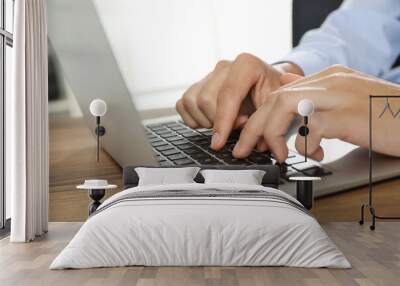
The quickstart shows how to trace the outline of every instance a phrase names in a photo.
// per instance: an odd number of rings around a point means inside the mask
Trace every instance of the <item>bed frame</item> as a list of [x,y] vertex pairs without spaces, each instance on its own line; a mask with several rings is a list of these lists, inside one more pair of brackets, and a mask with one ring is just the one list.
[[[267,171],[263,178],[262,183],[263,186],[275,188],[279,189],[280,175],[280,169],[276,166],[272,165],[258,166],[235,166],[216,165],[212,166],[197,166],[203,169],[212,169],[235,170],[262,170]],[[135,187],[138,185],[139,178],[135,170],[136,167],[145,167],[166,168],[179,168],[183,166],[167,166],[163,167],[155,166],[127,166],[123,168],[123,189]],[[203,183],[204,179],[200,173],[195,177],[195,181],[199,183]]]

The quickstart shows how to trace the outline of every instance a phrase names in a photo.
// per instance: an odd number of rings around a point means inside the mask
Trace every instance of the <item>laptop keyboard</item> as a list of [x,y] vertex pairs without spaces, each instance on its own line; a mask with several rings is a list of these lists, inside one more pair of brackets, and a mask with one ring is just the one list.
[[312,162],[304,162],[304,158],[295,152],[289,151],[288,159],[282,164],[277,164],[276,161],[270,153],[253,151],[246,159],[237,159],[232,156],[232,150],[239,137],[240,131],[234,131],[230,136],[226,144],[222,150],[215,151],[210,148],[210,144],[212,135],[212,130],[208,129],[192,129],[183,124],[180,120],[157,124],[153,124],[145,126],[147,136],[152,147],[161,166],[176,165],[184,166],[189,165],[240,165],[244,166],[255,165],[269,165],[274,164],[278,165],[281,171],[282,185],[291,176],[297,175],[318,176],[324,176],[332,174],[320,166]]

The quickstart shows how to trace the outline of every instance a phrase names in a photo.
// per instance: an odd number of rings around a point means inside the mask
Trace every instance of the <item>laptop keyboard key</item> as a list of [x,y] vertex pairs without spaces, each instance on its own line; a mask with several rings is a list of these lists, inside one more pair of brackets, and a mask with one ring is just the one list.
[[163,140],[161,138],[155,137],[157,138],[149,139],[150,144],[151,143],[159,142],[163,142]]
[[224,148],[227,150],[232,151],[235,146],[235,144],[233,143],[227,143]]
[[162,126],[163,127],[155,128],[157,129],[152,129],[153,132],[157,134],[162,134],[162,133],[167,131],[171,132],[169,130]]
[[178,146],[179,149],[184,150],[185,150],[185,153],[187,149],[195,148],[194,147],[194,145],[190,143],[184,143],[186,144],[182,144]]
[[171,143],[177,146],[182,145],[189,143],[188,142],[188,141],[184,139],[180,140],[174,141]]
[[159,130],[163,130],[165,129],[164,126],[163,126],[160,124],[153,124],[151,125],[150,125],[145,126],[153,131]]
[[162,125],[164,125],[169,127],[173,127],[182,126],[182,125],[175,121],[171,122],[167,122]]
[[176,149],[168,149],[170,150],[160,151],[163,155],[167,156],[180,153],[180,151]]
[[168,133],[166,133],[159,136],[163,138],[168,138],[176,136],[176,134],[172,132]]
[[198,134],[190,129],[184,128],[186,129],[182,129],[176,130],[176,132],[182,135],[185,134],[193,133]]
[[208,146],[209,147],[204,148],[207,152],[214,156],[219,153],[219,151],[215,151],[215,150]]
[[181,153],[176,154],[170,155],[169,154],[168,159],[169,159],[173,161],[180,159],[188,158],[187,157],[187,156]]
[[187,158],[183,159],[176,160],[173,162],[177,165],[189,165],[194,164],[194,161],[191,160]]
[[182,125],[179,125],[170,127],[169,128],[175,131],[188,130],[188,128]]
[[199,135],[191,137],[191,141],[195,143],[200,142],[204,140],[208,140],[203,136],[198,134]]
[[196,147],[191,146],[190,148],[184,149],[184,153],[190,155],[192,155],[198,153],[203,153],[203,151]]
[[194,130],[198,131],[196,132],[202,133],[206,133],[213,130],[206,128],[199,128]]
[[203,158],[203,159],[206,158],[213,158],[210,155],[202,151],[199,152],[201,153],[191,154],[190,157],[196,160]]
[[168,145],[156,146],[155,149],[160,152],[167,150],[173,149],[175,148],[171,145],[167,144]]
[[204,148],[206,148],[210,146],[211,142],[209,139],[205,138],[201,139],[203,140],[199,140],[194,143]]
[[233,157],[230,151],[224,151],[220,152],[216,152],[215,156],[223,160],[227,159],[230,160],[228,159],[233,159]]
[[203,131],[199,131],[199,132],[208,137],[211,137],[213,134],[213,130],[209,129]]
[[175,135],[175,133],[169,130],[166,129],[161,131],[156,131],[156,135],[157,134],[161,137],[165,137],[170,135],[172,135],[170,134]]
[[178,136],[174,136],[174,137],[167,138],[166,140],[170,142],[182,140],[182,137]]
[[164,141],[160,140],[161,141],[151,142],[152,147],[156,147],[166,145],[168,145],[168,143]]
[[194,132],[188,132],[186,133],[181,133],[182,136],[189,139],[190,140],[195,137],[198,136],[198,133]]

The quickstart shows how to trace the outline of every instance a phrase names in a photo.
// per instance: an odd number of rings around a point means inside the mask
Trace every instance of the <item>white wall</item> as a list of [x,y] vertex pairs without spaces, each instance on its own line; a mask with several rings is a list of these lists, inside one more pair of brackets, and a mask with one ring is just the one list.
[[113,0],[94,0],[95,4],[127,84],[139,108],[144,109],[169,106],[173,106],[184,90],[192,83],[205,76],[214,66],[219,59],[234,59],[240,52],[250,52],[269,62],[277,61],[288,52],[291,46],[291,0],[274,1],[270,0],[167,0]]

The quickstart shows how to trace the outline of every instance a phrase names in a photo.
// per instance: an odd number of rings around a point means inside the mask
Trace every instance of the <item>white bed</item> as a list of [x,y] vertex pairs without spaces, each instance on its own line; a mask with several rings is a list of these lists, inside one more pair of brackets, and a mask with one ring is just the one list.
[[230,184],[204,184],[193,183],[159,186],[140,186],[128,189],[115,195],[104,202],[93,216],[88,219],[68,245],[51,264],[50,269],[108,267],[135,265],[156,266],[276,266],[311,267],[350,268],[350,263],[327,235],[316,220],[292,197],[276,189],[261,186]]

